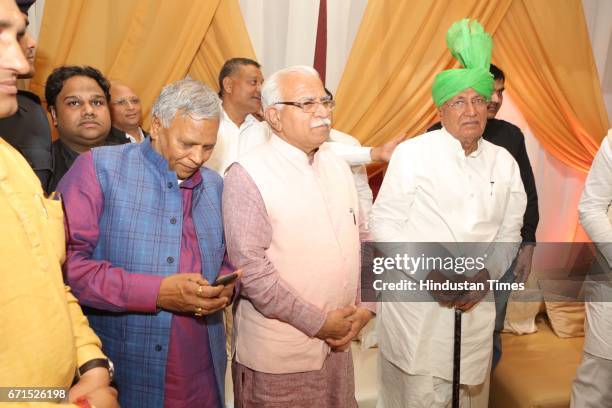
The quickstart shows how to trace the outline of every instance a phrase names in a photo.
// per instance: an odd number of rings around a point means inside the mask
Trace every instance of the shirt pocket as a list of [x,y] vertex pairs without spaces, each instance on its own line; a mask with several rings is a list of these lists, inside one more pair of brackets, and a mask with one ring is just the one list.
[[486,220],[494,224],[500,225],[503,220],[505,212],[507,207],[510,187],[510,183],[505,181],[494,181],[496,182],[491,182],[489,188],[485,188],[483,200],[483,205],[486,216]]

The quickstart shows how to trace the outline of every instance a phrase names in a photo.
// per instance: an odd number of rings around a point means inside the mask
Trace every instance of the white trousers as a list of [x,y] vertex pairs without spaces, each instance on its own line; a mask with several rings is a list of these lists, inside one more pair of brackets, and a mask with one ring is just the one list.
[[[452,401],[452,382],[436,377],[424,375],[412,375],[407,373],[387,360],[383,355],[379,352],[379,376],[380,390],[377,408],[444,408],[451,407]],[[485,383],[474,386],[461,385],[460,392],[460,407],[465,408],[488,408],[489,380],[489,374]]]
[[612,361],[583,352],[583,357],[572,386],[571,401],[570,408],[593,408],[612,407]]

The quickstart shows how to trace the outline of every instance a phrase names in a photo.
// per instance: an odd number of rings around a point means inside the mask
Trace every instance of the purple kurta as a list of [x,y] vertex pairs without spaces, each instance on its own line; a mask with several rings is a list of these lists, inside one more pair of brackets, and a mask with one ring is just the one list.
[[[210,351],[206,320],[175,314],[172,319],[169,347],[167,359],[164,407],[217,407],[221,405],[217,390]],[[104,301],[95,306],[101,309],[155,313],[157,309],[156,302],[162,277],[128,271],[105,262],[102,267],[107,270],[102,279],[90,283],[97,293],[104,293]],[[199,248],[191,211],[193,188],[202,182],[201,174],[197,171],[193,176],[180,184],[183,202],[183,224],[181,240],[180,272],[201,272],[201,261]],[[82,160],[74,164],[81,167],[67,176],[79,174],[79,180],[92,180],[87,190],[89,195],[86,200],[77,195],[64,197],[67,205],[72,211],[90,214],[91,219],[100,219],[103,209],[103,195],[96,177],[92,155],[89,151]],[[96,243],[99,235],[99,227],[97,222],[91,222],[86,229],[71,226],[70,235],[88,243]],[[87,260],[77,257],[68,257],[66,268],[70,269],[72,275],[84,274],[88,271]],[[122,290],[104,291],[104,287],[114,288],[130,286],[129,296],[124,296]],[[71,182],[67,178],[62,184]]]
[[[167,362],[164,406],[168,408],[191,407],[216,407],[221,405],[217,394],[212,360],[210,354],[207,326],[204,318],[195,318],[191,315],[181,315],[175,314],[172,319],[172,324]],[[180,185],[183,201],[183,225],[181,241],[180,264],[179,270],[183,273],[190,272],[201,272],[201,263],[200,252],[191,210],[193,188],[201,182],[201,174],[197,171],[192,177],[184,181]]]

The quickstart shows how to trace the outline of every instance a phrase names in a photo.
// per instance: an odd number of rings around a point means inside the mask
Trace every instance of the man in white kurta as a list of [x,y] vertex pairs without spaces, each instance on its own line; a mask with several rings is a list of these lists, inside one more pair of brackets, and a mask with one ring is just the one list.
[[[468,72],[468,77],[450,84],[434,95],[443,128],[411,139],[399,145],[392,158],[372,212],[370,227],[376,242],[492,243],[496,242],[513,243],[499,246],[479,273],[481,279],[499,279],[508,268],[518,248],[526,197],[517,163],[505,149],[482,139],[487,117],[487,101],[493,89],[493,79],[484,67],[478,72]],[[453,372],[454,310],[434,301],[428,302],[380,303],[378,331],[381,356],[381,390],[379,396],[379,408],[450,407]],[[450,305],[464,310],[461,343],[461,364],[462,406],[487,406],[488,387],[495,314],[495,305],[491,300],[477,302],[458,299]]]
[[224,224],[230,261],[244,271],[234,319],[234,360],[232,369],[236,407],[356,407],[350,342],[373,315],[373,304],[360,303],[359,288],[361,223],[357,195],[349,167],[338,156],[319,148],[329,136],[330,114],[334,104],[326,95],[317,73],[310,67],[293,67],[278,72],[270,77],[262,89],[266,120],[274,131],[270,139],[247,154],[229,168],[226,175],[223,197]]
[[610,269],[612,265],[612,212],[609,208],[612,204],[612,129],[610,129],[607,136],[603,141],[591,167],[579,205],[580,222],[602,255],[597,260],[601,268],[607,275],[598,276],[599,281],[587,282],[586,289],[587,294],[586,313],[585,342],[582,360],[576,374],[572,389],[571,408],[591,408],[612,406],[612,325],[612,285],[610,281]]

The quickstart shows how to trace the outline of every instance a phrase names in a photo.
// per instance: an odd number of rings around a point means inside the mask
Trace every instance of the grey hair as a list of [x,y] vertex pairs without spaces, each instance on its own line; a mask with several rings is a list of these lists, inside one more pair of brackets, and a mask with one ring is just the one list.
[[212,119],[220,119],[220,101],[216,93],[207,86],[201,82],[190,78],[186,78],[172,83],[165,86],[156,100],[152,109],[152,115],[158,118],[164,128],[168,128],[177,113],[188,116],[195,120]]
[[302,65],[298,65],[279,70],[277,71],[265,80],[262,87],[261,92],[262,105],[264,110],[276,103],[281,102],[283,97],[280,87],[280,79],[291,74],[301,74],[315,77],[320,79],[318,72],[313,67]]

